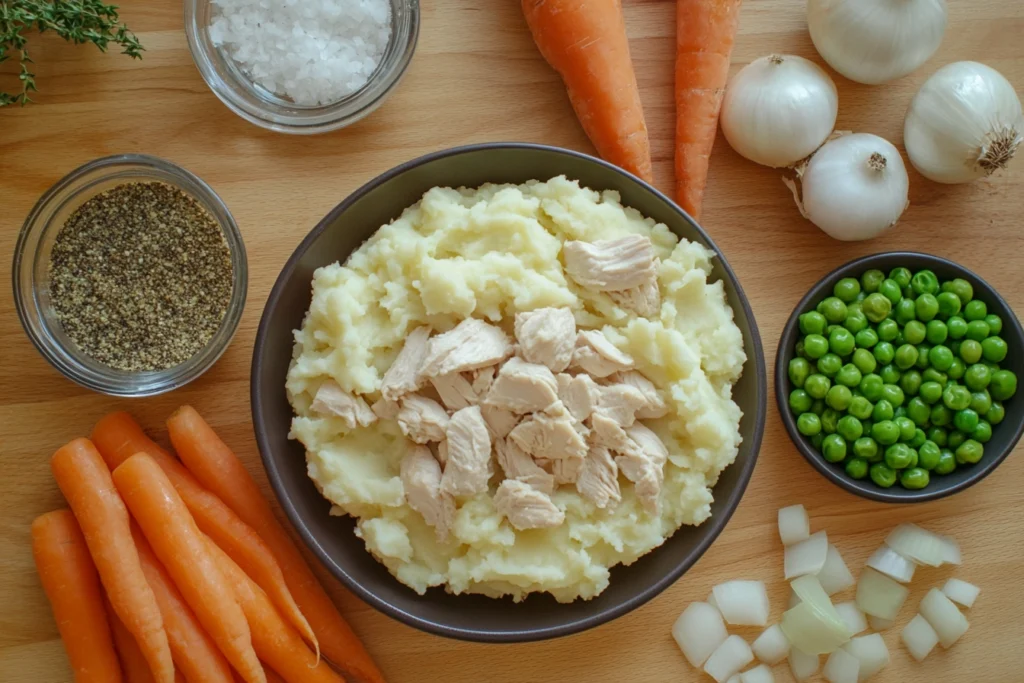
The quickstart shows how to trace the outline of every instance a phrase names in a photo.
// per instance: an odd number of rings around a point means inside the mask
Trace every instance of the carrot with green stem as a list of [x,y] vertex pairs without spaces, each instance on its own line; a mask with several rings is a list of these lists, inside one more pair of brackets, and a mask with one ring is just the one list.
[[708,172],[709,160],[717,130],[718,120],[728,76],[731,55],[738,23],[741,0],[677,0],[677,19],[675,81],[676,126],[675,151],[676,201],[694,220],[699,218]]
[[89,552],[114,611],[135,639],[143,653],[157,683],[174,683],[174,668],[165,630],[155,597],[144,576],[136,549],[130,533],[128,512],[112,481],[111,473],[90,440],[79,438],[61,447],[51,458],[51,469],[80,526]]
[[629,49],[624,17],[620,0],[522,0],[522,8],[528,25],[540,53],[561,77],[579,122],[602,158],[649,182],[653,179],[649,137]]

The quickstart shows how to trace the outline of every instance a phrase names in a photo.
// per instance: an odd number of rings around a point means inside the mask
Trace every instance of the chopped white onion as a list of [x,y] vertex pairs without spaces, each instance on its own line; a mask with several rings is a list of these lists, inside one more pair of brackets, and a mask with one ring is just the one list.
[[807,539],[810,535],[809,526],[809,517],[803,505],[798,504],[780,509],[778,513],[778,524],[779,532],[783,545],[788,546]]
[[793,646],[809,654],[821,654],[830,653],[849,640],[850,636],[845,625],[815,576],[803,576],[793,581],[791,585],[794,591],[801,599],[800,604],[784,613],[782,618],[781,627],[787,638]]
[[895,620],[891,619],[886,619],[872,615],[868,615],[868,620],[870,628],[876,631],[882,631],[886,630],[892,626]]
[[856,657],[843,649],[838,649],[831,653],[825,665],[822,673],[824,678],[831,683],[857,683],[859,674],[860,664],[860,660]]
[[856,637],[844,646],[845,650],[860,660],[860,666],[858,680],[862,683],[890,663],[889,652],[881,635],[877,633],[867,635]]
[[829,544],[824,566],[817,574],[819,581],[826,592],[830,596],[854,585],[855,579],[835,546]]
[[728,637],[726,627],[718,610],[709,604],[701,602],[694,602],[689,605],[678,618],[672,628],[672,635],[686,658],[692,666],[699,668],[707,659]]
[[952,646],[967,630],[969,626],[969,622],[951,600],[936,588],[932,588],[921,602],[919,609],[920,613],[935,630],[938,635],[940,644],[945,648]]
[[747,580],[733,580],[715,586],[712,592],[715,603],[727,624],[738,625],[763,626],[767,624],[769,613],[769,601],[764,582]]
[[828,551],[828,542],[826,533],[822,531],[814,534],[802,541],[786,547],[784,559],[784,569],[785,579],[788,580],[806,575],[818,574],[824,566]]
[[942,591],[949,599],[958,604],[968,608],[972,607],[980,592],[980,588],[968,582],[955,578],[951,578],[946,583],[942,589]]
[[719,683],[723,683],[753,661],[754,657],[750,648],[744,639],[736,635],[731,635],[712,653],[705,663],[703,670]]
[[760,661],[773,666],[785,659],[790,650],[790,644],[779,624],[774,624],[764,631],[752,644],[752,649],[755,655]]
[[771,669],[766,664],[762,664],[745,672],[740,675],[741,683],[774,683],[774,676]]
[[866,617],[862,611],[858,608],[854,602],[849,601],[835,605],[836,610],[845,624],[850,634],[855,635],[867,630],[868,626]]
[[790,650],[789,659],[790,666],[794,679],[799,683],[805,681],[818,672],[820,665],[820,657],[817,655],[809,655],[795,648]]
[[901,631],[901,638],[910,654],[919,662],[925,659],[939,641],[938,635],[933,627],[921,614],[917,614]]
[[905,523],[897,526],[886,539],[885,543],[900,554],[916,563],[936,567],[945,563],[956,564],[961,564],[961,551],[956,541],[948,537],[928,531],[913,524]]
[[859,608],[867,614],[890,620],[895,619],[909,592],[906,587],[890,578],[870,568],[864,568],[857,586],[856,603]]
[[914,563],[887,545],[882,545],[868,560],[866,565],[902,583],[908,583],[912,580],[916,566]]

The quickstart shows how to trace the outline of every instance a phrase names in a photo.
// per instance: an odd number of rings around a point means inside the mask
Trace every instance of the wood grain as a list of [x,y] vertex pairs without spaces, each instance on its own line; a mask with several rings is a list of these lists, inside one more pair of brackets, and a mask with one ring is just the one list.
[[[129,0],[121,9],[148,49],[142,62],[33,37],[40,94],[32,107],[0,109],[0,253],[10,255],[22,220],[42,192],[69,170],[95,157],[120,152],[146,152],[178,162],[208,181],[231,207],[247,241],[251,277],[247,309],[237,337],[221,361],[201,380],[168,396],[128,402],[97,396],[63,379],[32,349],[18,324],[9,288],[0,296],[0,681],[69,682],[65,654],[30,559],[29,524],[36,515],[64,504],[48,470],[47,458],[61,443],[87,432],[99,416],[113,408],[128,408],[162,439],[164,418],[181,402],[193,402],[243,457],[269,494],[254,445],[248,402],[248,374],[254,331],[269,289],[290,251],[327,211],[361,184],[392,166],[427,152],[465,143],[501,140],[533,141],[593,151],[577,126],[559,82],[536,53],[515,2],[425,1],[419,50],[401,86],[377,113],[347,130],[313,138],[281,136],[255,128],[230,113],[208,90],[192,64],[182,29],[182,5],[172,0]],[[898,641],[898,627],[884,634],[894,661],[876,680],[909,683],[944,680],[1021,681],[1024,651],[1019,645],[1024,557],[1024,459],[1015,454],[987,481],[949,500],[911,507],[893,507],[863,501],[825,483],[793,449],[771,403],[768,424],[753,482],[725,533],[687,575],[653,602],[613,623],[574,637],[538,644],[495,646],[460,643],[418,633],[375,612],[319,572],[393,683],[446,682],[532,683],[708,680],[687,667],[668,634],[672,622],[688,602],[704,598],[713,584],[732,577],[770,581],[774,619],[786,601],[775,522],[776,508],[801,501],[809,508],[815,529],[826,529],[856,572],[895,522],[913,520],[954,535],[962,542],[966,560],[962,569],[920,570],[898,626],[910,619],[926,590],[954,573],[983,587],[966,636],[955,648],[915,665]],[[714,149],[703,223],[726,254],[750,296],[771,363],[781,326],[798,298],[823,274],[851,258],[884,249],[921,249],[957,260],[992,282],[1017,310],[1024,310],[1024,270],[1021,266],[1024,163],[999,177],[967,186],[943,187],[912,175],[911,206],[899,228],[880,241],[851,245],[832,241],[799,217],[776,171],[748,164],[720,142]],[[1024,91],[1024,4],[1016,0],[950,2],[950,29],[939,53],[915,74],[883,87],[860,86],[835,76],[840,93],[839,128],[879,134],[900,144],[903,112],[919,84],[944,63],[966,59],[988,62]],[[626,10],[635,63],[651,133],[658,186],[671,189],[673,2],[628,0]],[[743,9],[733,69],[771,51],[797,54],[819,61],[806,33],[802,0],[748,0]],[[9,282],[9,258],[4,258],[0,280]],[[778,680],[789,680],[788,667],[778,666]]]

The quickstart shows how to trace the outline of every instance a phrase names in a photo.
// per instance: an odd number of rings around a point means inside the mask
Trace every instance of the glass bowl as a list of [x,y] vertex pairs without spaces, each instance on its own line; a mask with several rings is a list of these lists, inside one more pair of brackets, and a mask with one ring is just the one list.
[[228,108],[249,122],[273,131],[294,134],[314,134],[335,130],[355,123],[377,109],[402,77],[413,55],[418,38],[420,17],[419,0],[390,0],[392,12],[392,34],[380,63],[366,84],[355,92],[331,104],[314,106],[299,105],[279,96],[252,82],[223,50],[215,46],[210,38],[208,29],[213,11],[211,0],[185,0],[185,28],[192,57],[203,78],[214,93]]
[[[47,361],[68,378],[84,387],[113,396],[138,397],[160,394],[182,386],[199,376],[213,365],[227,347],[239,323],[245,304],[248,274],[245,248],[238,228],[227,207],[208,185],[191,173],[169,162],[145,155],[132,154],[102,158],[85,164],[64,177],[42,196],[26,219],[15,246],[12,270],[15,303],[19,318],[29,338]],[[229,247],[233,273],[232,293],[225,316],[213,337],[202,350],[185,362],[164,370],[133,372],[118,370],[95,361],[76,346],[64,332],[50,300],[48,270],[51,252],[57,235],[72,212],[95,195],[127,182],[146,182],[159,181],[178,188],[196,199],[219,224]]]

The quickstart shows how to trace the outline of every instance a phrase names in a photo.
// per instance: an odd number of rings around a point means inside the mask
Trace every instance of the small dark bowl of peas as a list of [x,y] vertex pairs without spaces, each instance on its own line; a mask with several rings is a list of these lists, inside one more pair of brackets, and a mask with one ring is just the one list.
[[1008,456],[1024,432],[1024,398],[1016,397],[1018,377],[1024,375],[1024,331],[1009,306],[990,285],[970,271],[946,259],[922,253],[889,252],[856,259],[827,275],[799,302],[784,329],[777,354],[775,379],[778,407],[791,439],[808,462],[835,484],[851,492],[878,501],[896,503],[929,501],[959,492],[986,477]]

